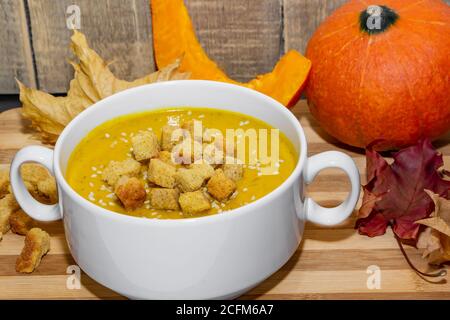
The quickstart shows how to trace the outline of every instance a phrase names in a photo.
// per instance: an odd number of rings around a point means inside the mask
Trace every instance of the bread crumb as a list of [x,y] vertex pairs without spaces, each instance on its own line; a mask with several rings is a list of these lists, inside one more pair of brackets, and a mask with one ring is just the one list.
[[32,229],[35,226],[36,222],[21,209],[19,209],[11,214],[9,218],[9,222],[11,229],[12,232],[21,235],[26,235],[28,231]]
[[12,194],[8,194],[0,200],[0,232],[4,234],[10,230],[10,226],[9,219],[11,214],[16,211],[20,209],[19,205]]
[[[117,197],[121,202],[126,210],[134,210],[138,208],[143,206],[144,202],[146,199],[146,192],[143,183],[135,177],[122,176],[119,180],[116,185],[115,189],[115,193]],[[100,204],[107,206],[106,203],[101,200]]]
[[21,253],[16,262],[16,271],[22,273],[30,273],[34,271],[39,265],[43,256],[50,250],[50,237],[48,233],[39,228],[34,228],[27,232],[24,243],[25,243]]

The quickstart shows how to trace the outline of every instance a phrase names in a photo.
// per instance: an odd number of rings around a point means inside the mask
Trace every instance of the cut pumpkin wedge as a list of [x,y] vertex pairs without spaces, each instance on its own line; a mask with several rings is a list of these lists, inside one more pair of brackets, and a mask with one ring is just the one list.
[[289,107],[294,105],[300,97],[311,68],[311,61],[294,50],[288,51],[278,62],[272,72],[258,76],[254,79],[246,83],[241,83],[229,78],[223,70],[212,60],[208,57],[197,38],[187,9],[183,0],[151,0],[154,52],[157,68],[163,68],[182,56],[182,62],[179,68],[180,72],[191,72],[191,79],[199,79],[219,81],[240,85],[256,90],[272,97],[284,105]]

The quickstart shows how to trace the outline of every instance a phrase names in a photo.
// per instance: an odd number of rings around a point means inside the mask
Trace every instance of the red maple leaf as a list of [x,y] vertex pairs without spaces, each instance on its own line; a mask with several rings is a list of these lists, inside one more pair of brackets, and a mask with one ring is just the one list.
[[360,233],[372,237],[385,234],[388,224],[392,226],[395,233],[401,240],[416,240],[420,227],[415,221],[428,217],[434,211],[434,204],[431,198],[424,192],[425,188],[445,198],[449,199],[450,181],[443,179],[445,172],[439,170],[443,165],[443,158],[433,147],[428,139],[420,140],[416,145],[401,150],[393,155],[394,161],[391,165],[379,154],[369,147],[366,151],[367,169],[367,185],[363,186],[364,193],[362,206],[359,211],[356,226]]

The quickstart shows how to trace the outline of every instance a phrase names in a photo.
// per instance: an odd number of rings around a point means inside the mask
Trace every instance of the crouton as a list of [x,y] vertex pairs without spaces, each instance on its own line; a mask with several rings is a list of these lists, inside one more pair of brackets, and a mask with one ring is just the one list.
[[188,131],[190,139],[197,141],[202,141],[203,137],[203,133],[202,122],[198,120],[191,120],[184,122],[181,127],[183,129]]
[[197,141],[190,139],[186,139],[181,142],[175,145],[173,149],[172,148],[172,153],[175,163],[180,164],[190,164],[202,160],[202,150],[203,148],[201,143]]
[[20,209],[19,205],[12,194],[8,194],[0,200],[0,232],[4,234],[9,231],[10,227],[9,220],[11,214],[16,211]]
[[11,229],[12,232],[21,235],[26,235],[26,233],[34,227],[36,223],[31,217],[26,214],[23,210],[19,209],[11,214],[9,218],[9,222]]
[[203,193],[202,191],[198,190],[198,191],[182,193],[179,198],[179,203],[183,212],[189,214],[193,214],[203,212],[211,208],[211,203]]
[[123,205],[126,210],[134,210],[142,206],[146,199],[146,191],[143,183],[135,177],[124,176],[120,178],[116,184],[114,192]]
[[148,160],[157,157],[160,149],[158,139],[156,135],[152,132],[148,131],[144,131],[139,133],[131,138],[132,145],[133,149],[133,153],[136,160],[141,161]]
[[197,170],[204,178],[204,179],[208,179],[211,178],[214,173],[214,168],[209,164],[203,161],[199,161],[199,162],[188,165],[188,168],[191,169]]
[[214,174],[208,182],[207,187],[208,193],[215,199],[219,201],[223,201],[227,199],[236,189],[236,185],[234,181],[227,177],[224,173],[222,169],[217,169]]
[[161,144],[161,148],[162,150],[171,151],[174,146],[181,140],[181,136],[179,137],[172,137],[173,134],[175,130],[180,129],[180,127],[179,126],[169,125],[165,125],[162,129]]
[[200,170],[192,169],[180,168],[175,175],[176,184],[179,189],[183,192],[190,192],[195,191],[201,188],[205,180],[204,174]]
[[179,166],[173,161],[172,157],[172,153],[168,151],[164,150],[162,151],[160,151],[159,154],[158,159],[159,159],[164,162],[173,166]]
[[175,167],[164,162],[158,159],[151,159],[150,162],[148,172],[148,180],[153,183],[159,186],[167,188],[174,188],[175,184],[175,179],[176,169]]
[[173,210],[179,210],[178,200],[179,198],[179,191],[176,189],[154,188],[152,188],[150,192],[150,203],[152,207],[156,209]]
[[236,182],[242,179],[243,175],[243,165],[241,164],[224,164],[222,167],[223,172],[225,175],[227,177],[235,182]]
[[109,163],[103,171],[102,175],[102,179],[108,184],[114,188],[115,185],[122,176],[134,177],[138,176],[140,172],[141,164],[137,161],[133,159],[127,159],[122,161],[110,161]]
[[208,144],[204,143],[202,147],[203,147],[202,154],[203,161],[209,164],[215,168],[216,167],[224,162],[224,155],[223,151],[216,147],[217,146],[213,143]]
[[54,204],[58,202],[57,188],[55,179],[46,168],[41,165],[34,163],[26,163],[21,166],[21,175],[25,185],[33,197],[37,200],[46,204]]
[[9,193],[9,187],[10,183],[9,178],[9,170],[7,169],[0,169],[0,199],[4,197],[5,195]]
[[16,262],[16,271],[23,273],[30,273],[34,271],[39,265],[43,256],[50,250],[50,237],[48,233],[38,228],[34,228],[27,232],[24,243],[25,243],[21,253]]

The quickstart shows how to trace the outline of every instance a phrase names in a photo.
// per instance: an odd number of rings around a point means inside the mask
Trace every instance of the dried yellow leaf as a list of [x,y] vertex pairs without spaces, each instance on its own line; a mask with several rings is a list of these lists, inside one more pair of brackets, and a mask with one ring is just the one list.
[[115,93],[133,87],[156,82],[189,78],[189,74],[177,72],[181,61],[179,60],[156,72],[130,82],[116,78],[109,68],[107,63],[88,45],[86,37],[76,30],[71,38],[71,47],[80,63],[71,62],[75,72],[74,78],[71,82],[69,90],[66,97],[57,97],[41,91],[28,88],[18,81],[19,85],[23,116],[31,120],[31,125],[41,133],[41,137],[44,142],[54,143],[66,125],[78,114],[96,102]]
[[428,190],[425,190],[432,199],[435,205],[435,209],[430,218],[419,220],[415,223],[419,223],[428,227],[420,236],[417,244],[418,248],[424,249],[423,256],[427,258],[430,264],[441,264],[450,260],[450,201]]

